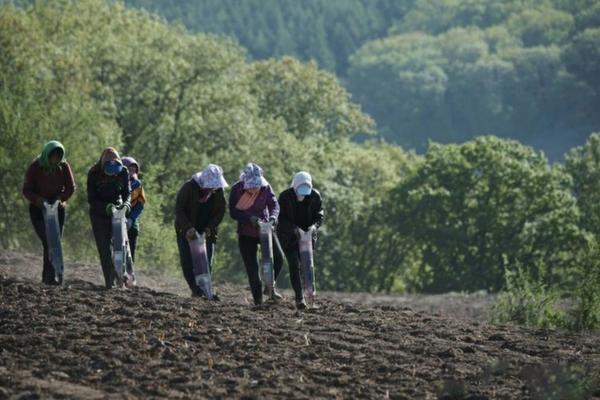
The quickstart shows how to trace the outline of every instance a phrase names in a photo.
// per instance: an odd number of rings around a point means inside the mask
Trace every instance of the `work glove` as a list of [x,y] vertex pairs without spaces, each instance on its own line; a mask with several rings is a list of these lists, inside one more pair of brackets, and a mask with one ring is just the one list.
[[190,228],[186,231],[186,238],[191,241],[191,240],[195,240],[198,236],[198,233],[194,227]]
[[129,203],[123,203],[116,208],[120,209],[118,210],[125,209],[127,215],[128,214],[129,214],[131,210],[131,205],[130,207]]
[[250,220],[253,226],[258,227],[258,223],[259,219],[257,216],[250,216]]
[[111,203],[108,203],[106,206],[105,211],[107,215],[107,216],[112,217],[113,214],[116,208],[115,204]]
[[206,238],[210,238],[213,237],[214,233],[214,230],[210,227],[207,226],[204,231],[205,235]]
[[275,227],[276,226],[278,222],[277,217],[273,216],[270,216],[268,221],[270,222],[273,227]]

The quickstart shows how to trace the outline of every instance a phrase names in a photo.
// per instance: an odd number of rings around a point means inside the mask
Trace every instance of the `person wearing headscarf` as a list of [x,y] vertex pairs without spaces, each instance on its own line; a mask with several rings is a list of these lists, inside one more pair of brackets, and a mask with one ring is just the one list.
[[199,233],[204,233],[210,270],[212,267],[212,263],[219,225],[224,217],[226,206],[224,190],[228,185],[223,176],[223,169],[219,166],[211,163],[201,171],[194,174],[189,180],[185,182],[177,193],[175,211],[175,228],[182,272],[193,296],[204,296],[200,288],[196,285],[189,242],[197,237]]
[[[324,216],[320,193],[312,185],[312,177],[308,172],[302,171],[295,174],[290,187],[282,192],[279,197],[280,211],[278,218],[277,233],[281,246],[289,265],[290,279],[295,295],[296,308],[301,309],[307,308],[303,294],[300,275],[300,257],[298,229],[306,231],[313,230],[313,248],[316,243],[317,235],[317,230],[323,222]],[[274,256],[276,264],[280,270],[283,260],[277,252]]]
[[[238,242],[241,255],[245,266],[255,305],[260,305],[263,301],[263,293],[257,258],[258,245],[260,246],[258,220],[276,223],[279,212],[279,205],[276,197],[268,181],[264,178],[262,168],[253,163],[248,163],[241,173],[239,181],[234,184],[231,190],[229,201],[229,209],[231,217],[237,221]],[[273,297],[280,300],[281,296],[273,289]],[[275,270],[275,279],[279,271]]]
[[112,146],[104,149],[98,162],[91,167],[87,176],[87,199],[90,207],[89,212],[93,232],[98,250],[106,287],[108,289],[112,288],[114,284],[115,274],[111,251],[112,225],[111,217],[116,209],[126,208],[128,214],[131,209],[130,199],[131,193],[128,170],[124,166],[118,153]]
[[132,157],[127,156],[122,158],[123,165],[128,169],[131,192],[131,210],[127,219],[128,236],[132,259],[135,263],[135,256],[137,241],[139,235],[140,217],[144,209],[146,201],[146,197],[141,178],[142,176],[138,162]]
[[29,215],[35,231],[43,246],[43,258],[42,283],[49,285],[58,284],[50,258],[46,235],[43,212],[44,202],[53,203],[59,200],[58,216],[61,235],[64,225],[66,203],[75,191],[76,187],[71,167],[65,157],[65,149],[61,143],[53,140],[44,145],[41,153],[29,166],[26,173],[22,193],[29,202]]

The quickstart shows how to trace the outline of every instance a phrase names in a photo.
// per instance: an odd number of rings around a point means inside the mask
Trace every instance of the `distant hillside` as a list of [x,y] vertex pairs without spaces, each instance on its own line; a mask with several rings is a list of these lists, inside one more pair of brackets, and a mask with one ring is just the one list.
[[600,2],[593,0],[509,0],[475,0],[467,2],[454,0],[303,0],[204,0],[198,1],[126,0],[126,4],[156,12],[170,20],[182,21],[192,31],[220,33],[235,37],[252,58],[260,59],[290,54],[302,60],[314,59],[322,67],[336,72],[366,111],[376,119],[382,137],[410,148],[424,149],[429,141],[460,142],[482,134],[492,134],[516,139],[546,151],[552,159],[558,159],[569,147],[582,144],[589,133],[600,129],[600,28]]
[[198,32],[209,32],[234,36],[253,58],[261,59],[286,55],[292,55],[302,60],[316,59],[321,67],[336,71],[338,75],[344,76],[347,70],[350,55],[366,41],[384,36],[389,28],[407,12],[415,1],[411,0],[248,0],[241,1],[233,0],[169,1],[165,0],[124,0],[127,5],[143,8],[157,13],[172,21],[180,21],[190,30]]

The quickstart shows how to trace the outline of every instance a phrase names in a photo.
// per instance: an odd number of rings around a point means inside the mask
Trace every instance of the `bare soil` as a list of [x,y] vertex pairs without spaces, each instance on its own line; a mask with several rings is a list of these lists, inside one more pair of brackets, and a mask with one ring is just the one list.
[[220,303],[190,297],[182,280],[155,274],[139,274],[140,286],[132,290],[103,290],[100,266],[67,262],[63,287],[47,287],[41,284],[41,259],[36,256],[4,251],[0,253],[0,399],[73,398],[97,399],[162,398],[233,398],[244,399],[277,398],[504,399],[600,399],[600,335],[592,333],[576,334],[551,330],[536,330],[484,323],[491,299],[486,296],[377,296],[328,293],[320,295],[316,309],[298,313],[288,295],[286,300],[257,308],[250,305],[250,293],[242,286],[218,284]]

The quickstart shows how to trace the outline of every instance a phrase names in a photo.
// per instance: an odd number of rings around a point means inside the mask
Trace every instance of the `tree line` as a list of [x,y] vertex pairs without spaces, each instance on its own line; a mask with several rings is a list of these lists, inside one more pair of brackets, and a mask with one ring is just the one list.
[[[249,62],[242,47],[223,37],[190,33],[149,13],[98,0],[58,0],[21,8],[4,5],[0,10],[0,207],[6,211],[0,218],[0,245],[4,248],[33,249],[36,245],[21,192],[25,169],[49,138],[64,143],[79,189],[68,206],[64,251],[70,259],[97,261],[84,192],[86,171],[95,162],[108,144],[140,161],[148,200],[141,227],[137,264],[143,269],[179,270],[173,223],[175,195],[181,184],[210,161],[223,166],[227,179],[233,182],[247,161],[259,163],[277,193],[288,187],[294,171],[309,170],[323,197],[326,217],[315,258],[318,289],[385,292],[510,291],[497,315],[527,323],[590,327],[600,322],[598,249],[600,134],[591,135],[585,145],[570,150],[564,164],[551,164],[543,154],[513,140],[484,135],[460,144],[430,144],[422,156],[373,138],[374,124],[331,73],[289,57]],[[244,271],[238,255],[234,224],[227,217],[217,245],[215,279],[244,282]],[[548,310],[549,298],[556,302],[569,298],[569,311]]]

